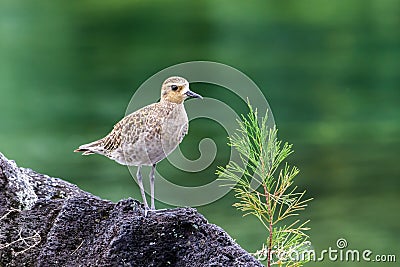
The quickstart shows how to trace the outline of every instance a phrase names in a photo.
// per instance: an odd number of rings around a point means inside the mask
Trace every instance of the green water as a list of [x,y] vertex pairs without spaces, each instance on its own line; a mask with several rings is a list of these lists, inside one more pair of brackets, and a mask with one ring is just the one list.
[[[300,168],[299,186],[315,199],[301,218],[311,218],[309,235],[316,251],[333,247],[338,238],[346,238],[351,249],[370,249],[376,254],[400,254],[399,193],[400,101],[400,2],[395,0],[305,1],[198,1],[194,2],[142,1],[19,1],[3,0],[0,4],[0,151],[20,165],[57,177],[61,177],[98,196],[116,201],[131,196],[139,197],[139,193],[126,168],[100,156],[82,157],[71,152],[76,146],[103,136],[123,116],[130,99],[138,86],[153,74],[171,65],[192,60],[210,60],[230,65],[244,72],[257,83],[270,103],[281,138],[295,144],[295,153],[289,160]],[[213,180],[216,166],[226,164],[226,134],[222,128],[205,120],[197,120],[190,124],[190,133],[182,145],[182,152],[193,160],[200,155],[196,148],[201,138],[212,134],[221,152],[209,168],[198,174],[181,172],[163,161],[158,168],[160,172],[171,176],[171,181],[184,185],[200,185]],[[263,230],[254,218],[244,218],[230,205],[235,201],[231,193],[214,203],[198,208],[209,220],[227,230],[246,250],[257,250],[265,238]],[[205,96],[226,100],[240,110],[241,104],[233,96],[198,87],[198,92]],[[366,264],[324,261],[310,266],[363,266]],[[369,263],[368,266],[385,266],[378,263]],[[157,202],[159,208],[166,206]]]

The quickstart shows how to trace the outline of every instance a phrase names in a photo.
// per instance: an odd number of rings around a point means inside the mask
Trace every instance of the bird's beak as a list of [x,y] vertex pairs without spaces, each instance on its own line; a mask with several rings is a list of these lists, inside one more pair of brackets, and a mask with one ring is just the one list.
[[194,98],[198,98],[202,99],[203,97],[200,95],[190,90],[188,90],[185,94],[189,97]]

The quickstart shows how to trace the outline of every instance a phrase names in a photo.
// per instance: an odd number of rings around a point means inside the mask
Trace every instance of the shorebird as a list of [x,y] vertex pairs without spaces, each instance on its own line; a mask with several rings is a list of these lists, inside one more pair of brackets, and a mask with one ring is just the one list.
[[188,132],[188,118],[183,103],[188,98],[203,98],[189,89],[189,84],[186,79],[179,77],[170,77],[164,81],[161,87],[161,96],[160,101],[144,107],[128,115],[115,124],[113,130],[103,138],[93,142],[79,146],[74,152],[83,152],[82,155],[99,154],[107,157],[123,165],[133,166],[137,166],[137,178],[146,212],[150,209],[146,199],[141,172],[141,166],[151,166],[150,176],[151,210],[155,210],[154,197],[154,185],[156,164],[166,157],[180,144],[184,137]]

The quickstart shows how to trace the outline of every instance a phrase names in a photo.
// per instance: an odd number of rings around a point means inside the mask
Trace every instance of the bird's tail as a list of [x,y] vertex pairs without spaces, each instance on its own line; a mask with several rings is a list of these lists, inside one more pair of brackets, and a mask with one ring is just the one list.
[[74,152],[83,152],[82,155],[88,155],[95,154],[100,152],[99,149],[99,141],[101,141],[102,140],[98,140],[93,142],[79,146],[79,148],[74,150]]

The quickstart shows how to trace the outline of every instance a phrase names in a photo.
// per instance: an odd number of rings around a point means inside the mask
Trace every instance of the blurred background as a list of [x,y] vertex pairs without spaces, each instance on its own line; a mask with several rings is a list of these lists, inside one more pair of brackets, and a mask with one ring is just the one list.
[[[136,89],[153,74],[171,65],[194,60],[210,60],[230,65],[244,72],[262,89],[273,111],[281,139],[294,144],[295,152],[288,161],[298,166],[301,172],[297,180],[300,189],[307,189],[307,196],[315,198],[300,218],[311,219],[309,235],[316,251],[335,247],[337,238],[346,238],[350,249],[370,249],[375,254],[398,254],[400,250],[400,197],[399,188],[400,108],[400,2],[395,0],[303,1],[201,1],[35,1],[1,0],[0,9],[0,151],[23,166],[57,177],[61,177],[96,195],[116,202],[127,197],[141,198],[127,168],[100,156],[83,157],[72,152],[78,145],[103,137],[124,114],[127,106]],[[160,163],[157,170],[169,174],[174,182],[184,185],[202,185],[214,180],[216,167],[227,163],[226,133],[221,126],[208,120],[191,121],[190,132],[180,147],[187,158],[196,159],[200,154],[195,148],[203,137],[215,139],[219,149],[216,160],[202,173],[186,173],[175,169],[167,162]],[[255,218],[245,217],[231,206],[235,199],[231,193],[223,198],[198,209],[209,221],[222,227],[248,251],[259,249],[266,238],[264,230]],[[230,104],[240,112],[245,112],[244,104],[230,94],[223,94],[200,85],[192,88],[204,96],[217,98]],[[363,266],[364,263],[337,263],[326,261],[311,266]],[[159,208],[167,207],[161,203],[156,203]]]

